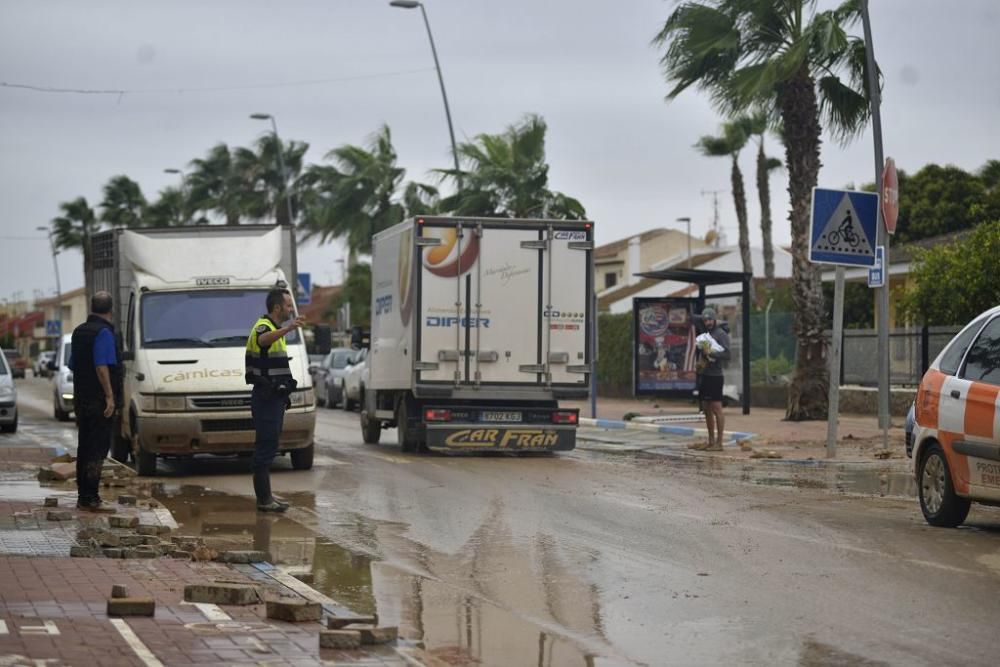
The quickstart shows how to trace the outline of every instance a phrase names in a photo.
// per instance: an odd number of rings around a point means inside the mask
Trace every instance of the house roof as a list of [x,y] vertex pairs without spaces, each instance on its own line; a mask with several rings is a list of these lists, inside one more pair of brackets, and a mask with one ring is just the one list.
[[[653,273],[640,273],[634,274],[643,278],[637,283],[630,285],[623,285],[606,293],[598,298],[598,309],[603,310],[608,308],[611,304],[653,287],[663,279],[651,277]],[[711,251],[697,254],[690,257],[691,269],[686,266],[688,262],[686,258],[681,260],[685,265],[684,271],[690,271],[694,273],[721,273],[719,272],[706,272],[697,270],[692,268],[699,266],[725,254],[730,251]]]
[[[61,298],[64,304],[69,299],[85,294],[85,287],[81,287],[61,294]],[[58,304],[59,300],[59,297],[54,296],[49,298],[38,299],[34,302],[36,307],[54,306]]]
[[[637,236],[632,236],[597,247],[594,252],[594,256],[595,260],[612,258],[628,248],[629,241]],[[670,229],[661,228],[646,231],[638,235],[640,244],[667,234],[677,234],[682,232]]]
[[342,291],[342,286],[338,285],[325,287],[314,285],[311,292],[311,301],[308,305],[302,306],[299,310],[299,314],[304,317],[310,324],[331,323],[335,322],[335,317],[325,315],[329,311],[331,305]]
[[943,245],[949,245],[955,242],[960,241],[972,234],[975,229],[969,228],[919,240],[901,244],[894,246],[890,246],[889,258],[890,264],[905,263],[912,261],[917,249],[928,249]]

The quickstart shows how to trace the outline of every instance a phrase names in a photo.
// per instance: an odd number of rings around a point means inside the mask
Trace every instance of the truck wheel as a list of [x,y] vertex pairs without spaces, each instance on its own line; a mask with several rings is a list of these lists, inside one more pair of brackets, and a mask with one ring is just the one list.
[[146,451],[137,443],[133,453],[135,461],[135,470],[139,476],[151,477],[156,475],[157,467],[156,455]]
[[397,407],[396,415],[397,429],[397,435],[401,451],[409,453],[415,453],[419,452],[421,448],[418,434],[415,429],[411,428],[409,424],[410,417],[413,412],[415,407],[412,399],[408,396],[404,396],[400,401]]
[[354,410],[355,406],[355,401],[351,400],[348,395],[345,388],[343,395],[343,399],[342,406],[344,410],[350,412]]
[[308,447],[299,449],[291,450],[290,455],[291,463],[294,470],[310,470],[313,464],[315,448],[315,444],[311,443]]
[[381,433],[381,424],[378,420],[369,418],[367,409],[362,409],[360,418],[363,441],[366,444],[379,444]]
[[18,420],[19,416],[15,412],[15,417],[12,423],[0,426],[1,431],[7,433],[16,433],[18,425]]
[[931,525],[941,527],[955,527],[961,524],[967,516],[971,505],[970,501],[960,497],[955,493],[949,467],[943,451],[937,443],[930,445],[921,462],[918,480],[918,490],[922,512],[927,522]]

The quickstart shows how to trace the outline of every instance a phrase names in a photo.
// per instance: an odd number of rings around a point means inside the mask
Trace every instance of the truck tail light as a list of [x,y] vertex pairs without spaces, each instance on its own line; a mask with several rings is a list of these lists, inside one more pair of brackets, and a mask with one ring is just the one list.
[[426,422],[450,422],[452,417],[451,411],[446,409],[432,409],[426,409],[424,414]]
[[553,424],[572,425],[578,424],[578,412],[574,411],[558,411],[551,413],[551,420]]

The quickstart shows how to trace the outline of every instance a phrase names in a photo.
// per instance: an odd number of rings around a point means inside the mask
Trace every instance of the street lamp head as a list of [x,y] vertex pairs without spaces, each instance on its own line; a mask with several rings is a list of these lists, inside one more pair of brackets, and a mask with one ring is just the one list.
[[680,217],[675,220],[678,222],[690,223],[691,219],[690,217]]
[[174,168],[165,168],[162,172],[169,174],[179,174],[182,172],[178,169]]
[[421,3],[415,0],[391,0],[390,5],[394,7],[402,8],[407,9],[414,9],[419,7]]
[[43,226],[40,226],[36,227],[37,232],[38,231],[46,232],[46,233],[50,231],[51,230],[47,227]]
[[250,115],[250,119],[263,120],[268,120],[272,118],[271,114],[261,113],[254,113]]

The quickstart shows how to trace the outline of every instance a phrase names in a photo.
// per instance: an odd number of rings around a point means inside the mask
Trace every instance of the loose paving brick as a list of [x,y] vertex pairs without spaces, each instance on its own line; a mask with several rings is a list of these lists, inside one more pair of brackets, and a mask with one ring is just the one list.
[[58,497],[51,496],[44,499],[44,507],[59,507],[59,501]]
[[143,536],[158,536],[160,531],[158,526],[153,524],[144,524],[140,523],[135,529],[136,533]]
[[361,645],[361,633],[356,631],[334,630],[321,630],[319,636],[319,647],[329,649],[359,649]]
[[367,645],[382,644],[396,641],[398,637],[398,628],[394,626],[386,626],[380,627],[372,625],[360,625],[356,624],[347,626],[343,630],[359,632],[361,639],[361,643]]
[[46,512],[46,519],[49,521],[67,521],[71,520],[75,517],[72,512],[68,510],[51,510],[51,509]]
[[349,625],[353,625],[378,626],[378,614],[369,616],[326,616],[327,629],[341,629]]
[[94,534],[93,538],[103,547],[108,547],[117,548],[123,546],[122,538],[123,537],[115,533],[105,531],[101,531],[98,533]]
[[144,536],[131,534],[119,535],[119,545],[127,547],[134,547],[145,543],[146,538]]
[[136,516],[111,516],[109,519],[109,525],[113,528],[121,528],[134,529],[139,526],[139,518]]
[[248,564],[266,562],[268,559],[268,555],[264,551],[246,550],[221,551],[216,559],[219,562],[234,564]]
[[124,549],[120,548],[104,548],[103,553],[106,558],[120,559],[124,557]]
[[200,602],[227,605],[248,605],[257,604],[260,600],[260,596],[256,587],[244,584],[220,584],[194,584],[186,585],[184,591],[184,600],[188,602]]
[[155,600],[150,597],[125,597],[123,598],[112,598],[107,601],[107,616],[154,616],[155,612]]
[[129,598],[127,586],[119,584],[116,584],[112,586],[111,598]]
[[89,558],[95,555],[94,549],[87,545],[74,545],[70,547],[70,557],[76,557]]
[[291,599],[268,599],[266,603],[266,617],[270,619],[294,622],[319,621],[322,615],[322,605],[318,603]]
[[137,500],[136,496],[132,495],[119,495],[117,500],[120,505],[129,506],[136,506]]

